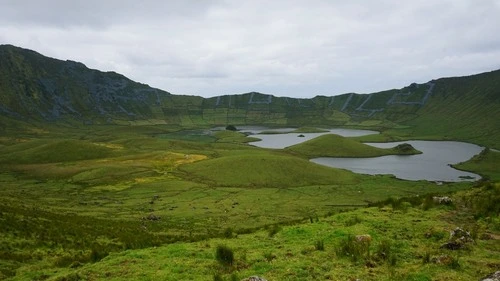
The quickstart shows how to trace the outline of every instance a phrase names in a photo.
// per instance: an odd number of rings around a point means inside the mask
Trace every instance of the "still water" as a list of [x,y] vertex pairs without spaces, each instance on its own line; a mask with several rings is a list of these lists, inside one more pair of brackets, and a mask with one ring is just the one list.
[[450,164],[456,164],[460,162],[466,161],[482,151],[482,147],[472,144],[460,142],[446,141],[408,141],[404,142],[380,143],[366,143],[375,147],[386,148],[393,147],[402,143],[408,143],[424,153],[418,155],[400,156],[395,155],[369,158],[334,158],[324,157],[311,159],[312,162],[331,167],[347,169],[357,173],[368,174],[391,174],[401,179],[410,180],[447,181],[453,182],[462,181],[474,181],[480,179],[480,176],[469,172],[460,171],[450,167]]
[[[250,130],[248,131],[255,134],[250,136],[255,137],[261,139],[261,141],[252,142],[249,144],[259,147],[263,148],[282,149],[286,147],[301,143],[308,140],[312,139],[325,134],[331,134],[329,133],[340,135],[346,137],[352,137],[368,135],[373,134],[377,134],[380,132],[367,130],[345,129],[330,129],[326,132],[318,133],[286,133],[284,132],[290,132],[296,129],[291,128],[280,128],[282,129],[265,130],[270,131],[280,132],[282,134],[258,134],[264,130]],[[245,132],[244,128],[242,131]]]

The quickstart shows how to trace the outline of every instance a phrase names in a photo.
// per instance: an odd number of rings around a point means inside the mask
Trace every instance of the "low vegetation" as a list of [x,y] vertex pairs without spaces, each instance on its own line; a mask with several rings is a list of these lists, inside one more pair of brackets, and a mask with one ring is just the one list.
[[[268,280],[356,280],[476,280],[491,273],[499,266],[500,252],[496,238],[497,232],[490,223],[476,223],[470,216],[478,211],[475,207],[463,205],[471,196],[481,194],[489,189],[486,185],[467,191],[449,194],[456,204],[452,205],[436,205],[428,209],[422,208],[423,200],[420,205],[411,197],[406,199],[415,203],[404,211],[393,208],[391,204],[381,203],[377,206],[359,209],[324,217],[312,223],[307,220],[290,226],[282,225],[280,231],[270,237],[267,231],[260,230],[250,234],[241,234],[234,238],[215,238],[189,243],[175,243],[153,248],[112,252],[98,262],[81,265],[77,267],[63,266],[51,269],[50,274],[54,280],[66,280],[77,277],[84,280],[134,279],[147,278],[170,280],[210,280],[216,276],[220,280],[239,280],[252,275],[262,276]],[[458,227],[470,232],[476,231],[474,241],[466,248],[454,250],[445,249],[441,246],[450,241],[450,231]],[[28,279],[42,276],[50,272],[42,269],[29,272],[20,269],[18,279]],[[355,216],[364,218],[361,222],[350,226],[345,226],[345,221]]]
[[[292,149],[270,150],[247,145],[249,138],[237,131],[225,130],[209,134],[203,129],[181,131],[175,126],[138,126],[132,131],[110,126],[83,134],[79,129],[56,129],[0,138],[0,184],[0,220],[2,225],[0,251],[0,280],[102,280],[106,279],[223,280],[239,280],[252,275],[264,276],[269,280],[365,279],[374,280],[415,280],[419,275],[425,280],[439,280],[450,274],[457,280],[485,275],[499,251],[493,245],[500,230],[496,203],[499,199],[495,168],[496,152],[488,150],[465,164],[469,170],[480,171],[488,179],[471,189],[472,182],[438,184],[421,181],[402,181],[389,176],[369,176],[321,166],[308,161],[309,154]],[[439,247],[448,240],[447,231],[457,226],[467,228],[479,242],[453,253]],[[318,145],[332,140],[358,156],[367,147],[356,140],[334,136],[318,138]],[[437,205],[432,198],[438,195],[454,197],[453,204]],[[360,235],[369,235],[372,240],[360,244],[355,238]]]
[[408,144],[399,145],[393,148],[386,149],[373,147],[374,146],[367,145],[352,139],[333,134],[326,134],[313,139],[287,148],[288,150],[310,158],[321,157],[373,157],[387,155],[409,155],[422,153]]

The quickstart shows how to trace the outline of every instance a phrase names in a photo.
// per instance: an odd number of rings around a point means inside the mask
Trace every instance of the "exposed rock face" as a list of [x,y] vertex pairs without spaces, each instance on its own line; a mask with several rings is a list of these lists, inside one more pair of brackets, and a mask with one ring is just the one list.
[[450,234],[450,238],[449,242],[445,243],[440,247],[443,248],[451,250],[456,250],[464,248],[468,243],[470,243],[474,242],[469,232],[457,227],[456,229],[451,231]]
[[480,280],[483,281],[500,281],[500,271],[498,271],[494,273]]
[[434,202],[440,204],[450,204],[454,201],[451,198],[446,196],[442,197],[434,196],[433,199]]
[[243,281],[267,281],[267,280],[261,277],[257,276],[253,276],[240,280]]

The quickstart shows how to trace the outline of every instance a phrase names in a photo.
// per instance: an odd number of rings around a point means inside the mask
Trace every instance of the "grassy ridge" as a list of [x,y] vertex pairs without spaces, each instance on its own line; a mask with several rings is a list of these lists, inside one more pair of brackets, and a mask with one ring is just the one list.
[[388,149],[378,148],[364,144],[353,139],[347,138],[333,134],[327,134],[299,144],[288,147],[287,150],[312,158],[317,157],[373,157],[387,155],[408,155],[422,153],[410,146],[406,147],[400,146]]

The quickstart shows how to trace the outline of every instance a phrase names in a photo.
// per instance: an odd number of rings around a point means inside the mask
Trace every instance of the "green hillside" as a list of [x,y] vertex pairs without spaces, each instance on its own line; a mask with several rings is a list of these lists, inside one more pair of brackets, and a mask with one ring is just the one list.
[[414,83],[404,88],[362,95],[353,93],[329,97],[321,96],[305,99],[281,97],[254,92],[206,98],[176,95],[132,81],[120,74],[89,69],[80,63],[49,58],[32,51],[8,45],[0,45],[0,131],[15,132],[19,122],[33,126],[48,123],[70,126],[86,126],[94,124],[135,125],[157,124],[176,125],[184,127],[201,127],[232,124],[237,125],[301,126],[337,126],[362,127],[385,131],[390,136],[424,137],[438,139],[458,139],[498,148],[500,141],[500,70],[465,77],[443,78],[420,84]]

